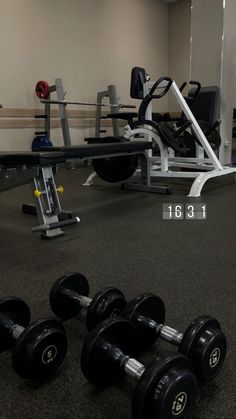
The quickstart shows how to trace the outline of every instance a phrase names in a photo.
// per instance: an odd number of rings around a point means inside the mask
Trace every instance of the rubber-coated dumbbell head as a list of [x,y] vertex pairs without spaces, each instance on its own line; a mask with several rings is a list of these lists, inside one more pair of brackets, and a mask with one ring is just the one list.
[[104,320],[108,318],[113,317],[112,318],[120,316],[126,304],[125,296],[120,290],[114,287],[108,287],[98,292],[93,298],[88,308],[86,319],[87,330],[90,330],[100,323]]
[[3,352],[9,349],[14,343],[14,341],[9,332],[8,334],[8,329],[3,326],[6,318],[16,324],[18,324],[23,327],[27,327],[30,322],[30,310],[27,304],[21,299],[17,297],[5,297],[0,299],[0,352]]
[[[133,355],[136,351],[137,347],[135,327],[131,323],[124,319],[120,318],[108,319],[103,322],[92,330],[87,337],[84,342],[81,355],[81,368],[84,375],[87,379],[95,385],[101,387],[107,386],[113,383],[124,374],[119,362],[119,348],[127,355]],[[112,350],[112,355],[109,349],[111,346],[116,347],[116,350]]]
[[139,354],[150,348],[155,342],[158,336],[157,333],[156,328],[151,329],[149,325],[145,325],[145,321],[139,322],[137,317],[142,316],[149,318],[147,319],[153,320],[159,324],[163,324],[165,321],[165,307],[163,302],[161,298],[153,294],[145,293],[138,296],[129,302],[126,306],[123,313],[124,317],[134,323],[137,328],[138,335],[139,339]]
[[209,316],[200,316],[192,322],[183,335],[182,341],[179,347],[179,351],[187,356],[191,357],[194,367],[199,379],[203,382],[208,382],[214,379],[218,374],[223,365],[227,350],[227,342],[225,334],[222,332],[220,324],[217,320]]
[[21,377],[36,380],[43,380],[48,378],[61,364],[65,356],[67,349],[67,340],[63,326],[59,321],[52,319],[41,319],[34,322],[24,330],[16,342],[12,355],[13,366],[15,370]]
[[76,316],[80,311],[82,307],[80,305],[77,299],[73,304],[73,299],[67,296],[65,292],[67,290],[74,292],[79,295],[85,296],[89,296],[89,285],[87,280],[85,276],[79,273],[73,273],[73,272],[64,275],[55,282],[51,289],[49,298],[51,307],[54,313],[58,317],[63,320],[67,320]]
[[192,409],[195,399],[197,388],[197,381],[191,370],[191,363],[186,357],[177,353],[178,354],[167,354],[158,358],[146,368],[138,383],[133,397],[132,406],[132,414],[133,419],[172,419],[176,418],[180,419],[187,418]]

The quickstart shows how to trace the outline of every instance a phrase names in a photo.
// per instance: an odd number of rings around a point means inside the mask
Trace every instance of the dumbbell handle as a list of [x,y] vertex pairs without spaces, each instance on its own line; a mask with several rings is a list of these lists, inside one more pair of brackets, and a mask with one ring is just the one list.
[[11,333],[14,340],[17,340],[23,332],[26,329],[23,326],[19,325],[15,325],[12,329]]
[[176,345],[177,346],[181,343],[183,336],[184,335],[180,333],[176,330],[168,326],[162,325],[164,324],[159,324],[155,321],[145,316],[138,315],[137,319],[137,323],[138,322],[145,324],[150,328],[155,329],[156,332],[158,336],[171,343]]
[[91,303],[92,300],[89,297],[80,295],[75,292],[70,290],[66,288],[63,290],[63,294],[67,295],[68,296],[75,301],[79,303],[82,308],[87,309]]
[[160,337],[169,342],[176,345],[176,346],[180,345],[181,342],[183,337],[183,334],[180,333],[176,330],[168,326],[161,325],[160,332],[159,331]]
[[111,344],[104,339],[102,339],[101,346],[105,352],[107,357],[108,356],[109,356],[119,364],[120,368],[124,370],[128,375],[132,377],[137,381],[138,381],[145,370],[145,369],[144,365],[140,363],[135,359],[128,356],[124,354],[122,350],[118,347],[112,344]]
[[11,319],[7,318],[4,318],[0,320],[0,322],[6,331],[7,329],[9,333],[14,340],[17,340],[21,334],[22,334],[25,329],[24,327],[18,324],[13,322]]
[[134,378],[138,381],[145,370],[145,369],[144,365],[137,361],[136,359],[127,357],[127,361],[124,364],[124,369],[126,373],[130,376]]

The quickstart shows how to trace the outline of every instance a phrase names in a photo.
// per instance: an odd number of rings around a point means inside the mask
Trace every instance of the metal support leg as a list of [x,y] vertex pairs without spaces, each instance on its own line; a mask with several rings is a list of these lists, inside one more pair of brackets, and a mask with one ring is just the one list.
[[[61,207],[54,179],[53,172],[51,167],[43,167],[39,169],[39,175],[33,179],[32,185],[33,189],[34,197],[35,195],[35,191],[39,192],[38,196],[36,199],[36,207],[39,223],[40,225],[45,226],[52,224],[59,223],[58,215],[61,211]],[[42,237],[50,238],[62,235],[64,232],[59,228],[53,228],[42,232]]]
[[[116,87],[115,85],[109,85],[106,91],[102,91],[97,93],[97,98],[96,119],[95,138],[99,138],[100,136],[101,122],[102,112],[102,108],[101,106],[103,102],[103,98],[107,97],[109,99],[109,103],[113,105],[110,106],[110,112],[112,113],[116,113],[119,111],[117,94]],[[113,135],[113,136],[117,136],[119,135],[119,131],[118,122],[116,119],[112,119]]]
[[[115,85],[109,85],[108,88],[108,93],[109,99],[111,104],[117,104],[117,106],[111,106],[110,109],[111,113],[115,113],[119,112],[118,101],[117,93]],[[118,120],[116,119],[112,119],[113,135],[118,137],[119,133]]]
[[[61,103],[60,105],[59,103],[59,111],[63,136],[64,144],[65,146],[69,146],[71,145],[71,141],[69,128],[67,112],[65,104]],[[63,87],[62,80],[60,79],[56,79],[55,82],[57,95],[57,99],[60,101],[64,101],[65,99],[65,95]]]
[[201,194],[202,189],[205,184],[208,180],[216,177],[225,175],[234,174],[236,173],[236,168],[230,168],[232,167],[226,168],[224,166],[223,170],[213,170],[206,173],[202,173],[198,176],[196,178],[193,183],[188,196],[191,197],[199,197]]
[[141,176],[142,183],[131,182],[133,183],[124,183],[122,186],[124,189],[140,191],[152,193],[166,194],[170,194],[170,192],[169,187],[165,186],[155,186],[151,184],[151,174],[150,176],[151,170],[151,161],[149,157],[148,152],[143,152],[145,153],[140,154]]
[[94,183],[94,179],[97,175],[96,172],[92,172],[88,177],[84,183],[83,182],[83,186],[89,186],[93,184]]

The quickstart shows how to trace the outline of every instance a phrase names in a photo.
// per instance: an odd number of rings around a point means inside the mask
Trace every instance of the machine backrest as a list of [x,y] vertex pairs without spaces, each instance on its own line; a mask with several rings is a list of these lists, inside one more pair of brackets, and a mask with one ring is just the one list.
[[[207,122],[211,126],[219,118],[220,114],[220,91],[219,87],[215,86],[205,86],[207,87],[202,87],[199,93],[193,103],[189,105],[195,117],[199,121],[203,121]],[[190,96],[191,94],[194,89],[190,89]]]
[[138,67],[133,67],[131,73],[131,77],[130,94],[131,98],[138,99],[143,99],[143,86],[146,80],[146,72],[144,68]]

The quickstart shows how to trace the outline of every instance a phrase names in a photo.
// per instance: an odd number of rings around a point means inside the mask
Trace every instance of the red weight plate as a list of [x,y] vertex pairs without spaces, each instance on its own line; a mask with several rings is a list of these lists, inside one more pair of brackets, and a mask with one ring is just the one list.
[[41,99],[47,99],[49,97],[50,93],[50,88],[49,84],[45,81],[38,81],[36,85],[35,90],[37,97]]

